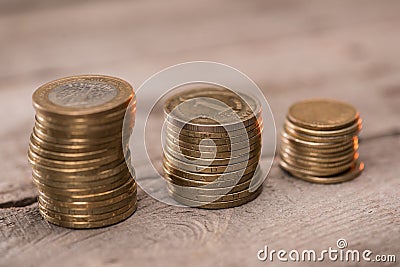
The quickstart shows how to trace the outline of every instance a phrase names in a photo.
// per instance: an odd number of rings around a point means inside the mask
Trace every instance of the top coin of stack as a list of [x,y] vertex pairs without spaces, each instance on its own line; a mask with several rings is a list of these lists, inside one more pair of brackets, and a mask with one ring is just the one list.
[[134,123],[135,101],[130,102],[134,96],[132,87],[126,82],[120,79],[106,76],[92,75],[88,76],[77,76],[59,79],[41,86],[33,95],[33,104],[36,111],[35,122],[29,145],[28,158],[32,168],[32,174],[33,180],[39,191],[39,209],[42,216],[50,222],[60,226],[74,228],[90,228],[106,226],[116,223],[130,216],[136,209],[136,183],[125,160],[125,150],[122,145],[122,135],[123,124],[125,113],[129,122],[126,133],[128,137]]
[[165,114],[164,135],[164,158],[163,162],[164,174],[170,195],[180,203],[190,206],[212,209],[227,208],[241,205],[255,199],[261,191],[261,175],[256,171],[258,166],[261,152],[261,139],[262,129],[261,106],[257,100],[243,94],[238,94],[224,88],[204,88],[183,91],[170,97],[165,103],[164,110]]
[[347,181],[357,177],[362,171],[365,165],[358,158],[358,134],[362,127],[360,115],[355,108],[348,104],[334,100],[320,99],[302,101],[294,104],[290,107],[281,136],[280,156],[281,160],[280,163],[281,167],[296,177],[312,182],[329,184]]

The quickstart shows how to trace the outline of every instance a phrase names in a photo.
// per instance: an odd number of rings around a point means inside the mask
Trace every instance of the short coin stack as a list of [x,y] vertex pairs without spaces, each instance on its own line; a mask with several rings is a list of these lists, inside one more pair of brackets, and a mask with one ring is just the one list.
[[261,107],[258,101],[244,94],[238,94],[223,88],[203,88],[188,90],[175,94],[166,101],[164,108],[165,115],[164,134],[164,154],[163,167],[169,193],[177,201],[188,206],[212,209],[228,208],[241,205],[255,199],[261,191],[262,178],[258,168],[261,151],[262,120],[261,115]]
[[280,163],[281,167],[296,177],[312,182],[328,184],[333,183],[343,182],[356,178],[362,171],[365,165],[359,160],[358,147],[358,134],[361,129],[361,119],[356,109],[350,105],[339,101],[324,99],[315,99],[298,102],[290,106],[281,136],[280,157]]
[[134,96],[132,87],[126,82],[120,79],[106,76],[89,75],[69,77],[53,81],[42,86],[33,94],[33,104],[36,111],[35,124],[30,140],[28,156],[32,169],[33,180],[39,191],[39,209],[42,216],[48,221],[60,226],[72,228],[92,228],[110,225],[123,220],[133,214],[136,209],[136,183],[125,160],[125,155],[129,156],[129,151],[123,147],[122,142],[124,117],[127,113],[127,137],[134,125],[135,102],[131,101]]

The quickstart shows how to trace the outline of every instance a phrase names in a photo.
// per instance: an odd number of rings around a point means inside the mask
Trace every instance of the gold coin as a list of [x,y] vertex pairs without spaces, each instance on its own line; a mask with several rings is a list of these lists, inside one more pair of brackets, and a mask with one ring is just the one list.
[[[122,139],[122,132],[119,133],[111,136],[100,138],[95,138],[91,137],[85,138],[62,138],[50,136],[43,132],[39,129],[35,127],[33,129],[34,134],[46,142],[69,145],[88,145],[95,146],[99,144],[99,145],[111,142],[117,140],[121,141]],[[128,131],[127,134],[129,134]]]
[[250,137],[256,135],[261,132],[262,132],[263,126],[262,118],[260,117],[257,122],[243,129],[243,128],[238,130],[219,132],[211,132],[193,131],[178,127],[170,123],[166,119],[165,124],[165,130],[172,131],[180,135],[187,136],[187,137],[204,138],[216,139],[217,138],[230,138],[240,136],[246,133]]
[[107,213],[95,214],[69,214],[51,211],[52,210],[47,209],[40,203],[38,204],[39,208],[40,211],[50,217],[56,218],[56,219],[64,221],[75,222],[92,222],[105,220],[124,213],[129,210],[134,206],[136,205],[136,202],[131,202],[126,205],[122,207],[119,209],[111,211]]
[[125,104],[129,103],[134,96],[133,89],[130,84],[118,78],[100,75],[82,75],[63,78],[47,83],[36,90],[32,97],[34,106],[36,110],[52,114],[72,116],[81,116],[102,113],[107,113]]
[[113,184],[129,173],[128,167],[120,172],[112,176],[107,177],[100,179],[95,179],[88,181],[87,180],[86,176],[80,176],[86,179],[79,179],[80,177],[77,178],[76,176],[71,179],[63,177],[61,181],[52,179],[52,177],[48,178],[48,176],[44,179],[34,171],[32,171],[32,178],[37,181],[44,185],[51,187],[63,189],[81,189],[94,188],[103,185]]
[[123,105],[118,108],[118,110],[105,112],[100,114],[96,114],[91,116],[74,116],[56,115],[49,113],[37,110],[35,117],[36,121],[44,125],[56,128],[81,129],[86,129],[89,127],[102,125],[106,126],[108,124],[116,123],[123,120],[125,117],[126,121],[130,120],[135,121],[135,115],[136,107],[129,105],[130,106]]
[[306,100],[295,103],[289,109],[287,117],[292,123],[307,129],[316,130],[334,130],[344,128],[355,123],[359,118],[359,114],[354,107],[346,103],[334,100],[322,99],[313,99],[311,100]]
[[98,194],[118,188],[127,182],[131,177],[129,172],[119,179],[113,182],[114,183],[103,184],[96,186],[89,187],[83,188],[59,188],[51,186],[44,184],[39,180],[34,177],[32,178],[34,183],[38,189],[52,194],[52,193],[68,197],[75,194],[80,195],[91,195]]
[[298,132],[285,126],[284,131],[289,135],[297,139],[303,140],[309,142],[315,142],[332,143],[345,142],[353,139],[357,134],[358,133],[355,133],[351,135],[346,135],[331,137],[324,136],[322,137],[313,136]]
[[301,151],[297,151],[288,146],[281,145],[280,148],[281,153],[284,153],[288,155],[286,156],[294,157],[311,162],[332,163],[340,161],[344,161],[353,158],[355,153],[356,153],[356,150],[352,149],[352,148],[343,152],[337,153],[328,154],[312,153],[306,153]]
[[169,136],[165,136],[165,144],[168,145],[173,144],[177,146],[192,150],[202,151],[207,152],[229,152],[231,151],[244,149],[248,148],[249,151],[253,150],[257,148],[261,147],[262,143],[261,136],[255,137],[257,138],[252,138],[247,141],[236,143],[229,145],[209,146],[211,145],[198,145],[185,142],[178,139],[170,138]]
[[171,179],[171,175],[189,180],[196,182],[214,182],[217,180],[222,182],[231,180],[235,181],[235,180],[239,181],[244,182],[243,177],[250,178],[252,177],[254,173],[257,169],[259,162],[256,162],[248,166],[243,170],[228,172],[221,174],[205,174],[196,172],[192,172],[184,170],[179,169],[170,164],[168,161],[164,160],[163,163],[164,171],[165,175],[169,176]]
[[190,207],[202,208],[207,209],[220,209],[236,207],[247,203],[253,200],[257,197],[258,197],[261,192],[263,187],[261,186],[252,194],[246,197],[237,200],[229,201],[219,201],[208,203],[210,202],[203,202],[191,200],[180,196],[170,191],[169,192],[170,196],[180,203],[186,205]]
[[301,127],[294,124],[287,119],[285,121],[285,126],[296,131],[297,132],[308,135],[319,137],[331,137],[347,135],[354,135],[360,132],[360,131],[362,127],[362,119],[360,118],[353,124],[352,124],[346,128],[342,128],[337,130],[313,130]]
[[33,152],[30,148],[28,151],[28,158],[32,165],[39,164],[44,166],[48,166],[52,168],[68,169],[69,168],[86,168],[94,166],[99,166],[111,163],[119,159],[123,158],[123,154],[121,153],[110,154],[105,156],[87,160],[69,160],[71,161],[64,160],[60,160],[48,159],[43,157]]
[[108,143],[100,144],[92,145],[94,144],[77,144],[77,145],[53,143],[40,139],[33,131],[30,138],[30,142],[44,149],[55,152],[70,153],[81,153],[88,152],[97,151],[101,149],[117,149],[122,148],[121,139],[116,139]]
[[317,145],[313,144],[313,142],[309,142],[309,144],[308,144],[304,142],[297,142],[297,140],[289,139],[283,136],[281,136],[281,142],[292,147],[297,147],[295,148],[299,150],[310,151],[325,153],[331,153],[343,151],[348,149],[353,148],[358,146],[358,140],[356,137],[352,140],[347,142],[336,144],[325,144],[317,143]]
[[342,147],[330,148],[329,148],[307,147],[300,144],[283,139],[281,139],[281,147],[289,148],[299,154],[303,154],[316,155],[322,157],[333,157],[334,155],[338,155],[342,156],[344,154],[351,153],[352,151],[356,151],[358,148],[358,140],[353,143],[350,142]]
[[45,172],[56,173],[61,176],[65,173],[66,174],[70,174],[79,173],[82,175],[86,175],[84,174],[90,175],[107,170],[108,169],[118,166],[121,162],[121,157],[116,160],[106,164],[95,165],[91,166],[79,167],[80,166],[76,167],[71,166],[70,168],[59,168],[56,166],[49,166],[33,160],[29,157],[27,158],[30,162],[32,169],[35,169],[41,172]]
[[291,135],[290,135],[284,131],[281,132],[282,140],[283,138],[301,145],[310,147],[327,148],[333,148],[342,147],[354,142],[354,139],[349,139],[344,141],[336,142],[330,141],[326,142],[322,142],[322,139],[320,142],[312,141],[306,141],[295,137]]
[[[118,124],[112,124],[113,127],[106,128],[104,126],[102,130],[101,127],[95,128],[89,128],[84,130],[68,129],[57,129],[51,128],[36,121],[34,127],[47,136],[56,138],[69,139],[84,139],[89,137],[93,139],[96,138],[105,138],[111,136],[119,135],[122,131],[123,121],[118,122]],[[129,134],[132,130],[133,124],[128,128],[124,129],[125,132]]]
[[98,201],[72,201],[68,202],[56,200],[52,198],[47,196],[45,192],[39,191],[39,197],[45,201],[53,206],[56,206],[60,208],[73,209],[100,209],[103,207],[113,205],[113,204],[124,200],[125,199],[133,197],[131,196],[136,196],[137,192],[137,187],[133,188],[130,188],[126,191],[116,196],[106,199]]
[[168,143],[164,145],[164,147],[186,156],[190,157],[194,157],[208,159],[224,159],[231,158],[240,157],[252,152],[253,151],[259,151],[261,150],[261,146],[256,146],[254,145],[252,151],[248,148],[244,148],[237,150],[229,151],[225,152],[205,151],[203,151],[188,149],[172,143]]
[[110,205],[92,208],[69,208],[57,206],[53,205],[40,196],[39,195],[38,201],[42,207],[53,212],[68,214],[73,215],[93,215],[107,213],[117,210],[130,204],[130,203],[134,203],[137,201],[136,198],[136,194],[131,194],[131,196],[124,199],[118,202],[113,203]]
[[188,90],[178,93],[166,100],[164,107],[164,111],[167,119],[170,123],[188,130],[206,132],[224,132],[227,130],[236,130],[253,124],[261,115],[261,105],[257,100],[244,94],[239,94],[224,88],[202,88]]
[[137,186],[134,180],[134,179],[131,178],[121,186],[117,188],[111,189],[111,190],[93,194],[84,194],[80,195],[76,194],[72,194],[67,196],[54,193],[47,191],[49,190],[45,191],[42,190],[41,192],[45,192],[45,195],[48,197],[56,200],[68,202],[85,201],[91,202],[92,201],[99,201],[112,198],[119,195],[124,192],[128,191],[131,188],[136,188]]
[[215,146],[228,145],[245,142],[252,142],[252,141],[257,139],[261,139],[261,132],[258,134],[254,136],[249,137],[245,134],[241,136],[230,138],[205,139],[192,137],[188,137],[174,133],[170,131],[165,132],[165,136],[167,136],[172,140],[178,140],[183,142],[192,144],[196,145],[211,146]]
[[342,166],[333,168],[318,168],[310,166],[304,166],[300,165],[292,160],[290,161],[281,157],[281,162],[283,162],[281,165],[283,164],[295,172],[301,173],[306,175],[315,176],[333,176],[341,173],[348,170],[349,169],[355,164],[355,161],[351,161],[348,163]]
[[173,193],[180,196],[194,201],[208,202],[212,202],[219,201],[217,202],[226,201],[233,201],[241,199],[249,196],[254,193],[254,192],[256,188],[252,190],[246,189],[245,190],[233,193],[229,193],[221,195],[210,195],[194,194],[191,192],[187,192],[183,190],[179,190],[179,188],[169,185],[168,190]]
[[225,138],[220,137],[216,138],[209,138],[195,137],[183,135],[168,129],[167,128],[164,134],[165,134],[169,136],[174,139],[178,139],[189,143],[197,144],[204,143],[205,141],[206,144],[202,144],[206,146],[208,141],[209,145],[227,145],[235,143],[240,143],[257,137],[255,136],[261,137],[263,129],[258,129],[257,131],[249,132],[243,132],[243,134],[238,136],[224,137]]
[[252,178],[240,183],[233,181],[228,186],[222,187],[216,187],[213,183],[208,183],[201,185],[197,185],[197,183],[194,187],[192,181],[188,180],[190,185],[184,185],[180,184],[173,179],[170,179],[167,175],[165,178],[167,185],[175,188],[176,190],[185,192],[185,193],[205,195],[223,195],[229,193],[233,193],[241,191],[248,189],[252,186],[261,182],[262,178],[260,174],[255,174]]
[[[91,182],[109,178],[119,174],[124,171],[128,171],[129,166],[124,159],[120,159],[111,164],[104,167],[106,168],[99,168],[89,171],[79,172],[81,171],[77,170],[70,172],[61,172],[57,170],[53,170],[45,169],[39,167],[35,165],[32,169],[32,172],[35,177],[39,177],[41,179],[53,182],[68,182],[72,183],[79,182]],[[134,170],[132,169],[129,171],[134,172]]]
[[361,174],[364,169],[364,163],[359,161],[355,162],[355,164],[347,171],[343,173],[333,176],[329,177],[317,176],[301,173],[292,168],[284,162],[280,160],[280,163],[281,167],[290,173],[294,176],[300,179],[310,182],[318,183],[323,184],[329,184],[345,182],[353,179],[357,177]]
[[40,146],[33,142],[29,142],[29,150],[30,150],[36,154],[40,155],[45,158],[49,159],[60,160],[88,160],[106,156],[106,155],[110,153],[110,151],[106,149],[101,149],[96,151],[82,152],[75,153],[67,152],[66,153],[60,152],[56,152],[44,149]]
[[75,222],[59,220],[59,219],[49,216],[41,211],[42,210],[39,210],[44,219],[56,225],[68,228],[79,229],[86,229],[103,227],[112,225],[122,221],[128,218],[129,217],[136,211],[137,207],[137,203],[135,203],[135,205],[127,211],[126,212],[108,219],[94,222]]
[[186,163],[199,165],[202,166],[217,166],[240,163],[256,156],[260,156],[261,152],[261,149],[256,149],[248,153],[241,156],[221,159],[203,159],[205,158],[186,156],[181,154],[172,149],[165,145],[164,154],[169,154],[169,156],[178,160]]
[[292,162],[297,166],[302,166],[306,168],[312,168],[324,170],[327,169],[337,168],[341,168],[349,164],[353,161],[359,157],[358,153],[353,153],[352,157],[339,161],[333,162],[320,162],[316,161],[316,162],[305,160],[299,157],[293,157],[285,153],[281,152],[280,153],[280,157],[281,157],[288,162]]
[[246,161],[234,164],[223,166],[225,165],[219,166],[206,166],[194,165],[177,160],[167,154],[164,154],[164,159],[169,162],[172,166],[174,166],[179,169],[191,172],[202,173],[211,173],[209,174],[216,173],[234,172],[237,171],[244,169],[253,164],[259,162],[259,156],[256,156]]

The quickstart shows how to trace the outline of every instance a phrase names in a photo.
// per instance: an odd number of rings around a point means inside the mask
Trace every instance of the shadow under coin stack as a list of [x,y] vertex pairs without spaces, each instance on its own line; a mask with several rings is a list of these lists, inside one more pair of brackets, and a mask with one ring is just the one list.
[[358,134],[361,129],[361,119],[356,109],[350,105],[339,101],[323,99],[317,99],[313,100],[307,100],[296,103],[290,107],[284,126],[281,137],[280,156],[280,163],[281,167],[296,177],[307,181],[326,184],[344,182],[353,179],[359,175],[364,168],[363,162],[359,161],[358,146]]
[[33,94],[33,104],[36,111],[36,119],[29,146],[28,156],[32,169],[33,180],[39,191],[38,203],[41,215],[48,221],[60,226],[72,228],[90,228],[101,227],[114,224],[127,218],[136,211],[136,183],[125,160],[124,153],[129,153],[128,149],[124,149],[122,143],[124,115],[127,114],[126,136],[129,137],[134,124],[135,102],[130,103],[134,95],[132,87],[126,82],[120,79],[106,76],[89,75],[69,77],[53,81],[42,86]]
[[261,115],[261,107],[258,101],[244,94],[237,94],[222,88],[205,88],[188,90],[176,94],[167,100],[164,107],[166,121],[164,125],[164,154],[163,167],[169,193],[175,200],[187,206],[211,209],[229,208],[241,205],[255,199],[260,193],[262,189],[262,178],[258,167],[261,151],[262,120]]

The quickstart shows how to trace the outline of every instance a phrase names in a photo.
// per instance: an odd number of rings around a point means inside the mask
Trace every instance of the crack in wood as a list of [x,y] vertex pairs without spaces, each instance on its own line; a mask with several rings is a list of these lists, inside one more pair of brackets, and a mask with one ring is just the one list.
[[3,202],[5,203],[0,203],[0,209],[10,208],[25,207],[37,202],[37,196],[32,196],[34,197],[27,197],[20,199],[11,201]]

